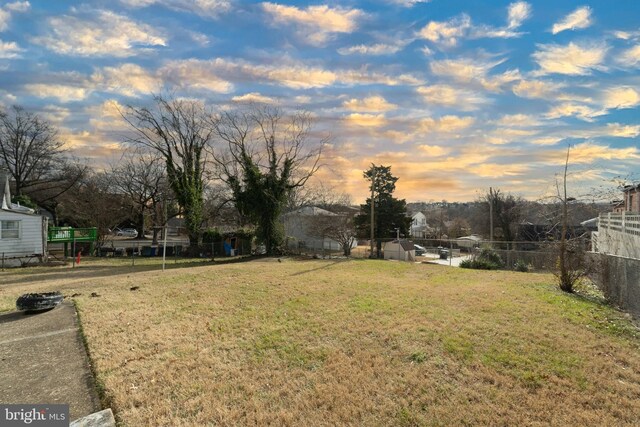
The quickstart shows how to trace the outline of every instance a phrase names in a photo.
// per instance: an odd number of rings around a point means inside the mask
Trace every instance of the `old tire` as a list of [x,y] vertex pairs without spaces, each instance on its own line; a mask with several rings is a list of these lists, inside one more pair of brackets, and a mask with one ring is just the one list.
[[61,293],[56,291],[57,292],[36,293],[24,294],[19,297],[16,302],[16,306],[18,310],[29,312],[48,310],[54,308],[63,301],[64,297]]

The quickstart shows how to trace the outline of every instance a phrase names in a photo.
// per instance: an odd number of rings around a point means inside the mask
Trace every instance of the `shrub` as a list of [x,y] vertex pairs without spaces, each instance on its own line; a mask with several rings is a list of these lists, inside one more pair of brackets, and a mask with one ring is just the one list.
[[514,270],[520,272],[528,272],[529,270],[529,265],[524,261],[519,259],[519,260],[516,261],[513,267]]
[[465,268],[475,269],[488,270],[493,270],[500,269],[502,265],[499,265],[490,261],[479,258],[472,259],[468,259],[464,260],[460,263],[460,267]]
[[491,249],[487,248],[483,248],[478,256],[478,259],[497,265],[498,268],[502,267],[504,264],[500,255]]

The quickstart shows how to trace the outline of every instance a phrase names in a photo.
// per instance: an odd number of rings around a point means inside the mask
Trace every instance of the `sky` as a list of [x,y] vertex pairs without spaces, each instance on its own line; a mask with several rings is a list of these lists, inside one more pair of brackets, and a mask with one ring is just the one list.
[[617,178],[638,177],[640,161],[640,1],[632,0],[586,2],[563,0],[518,1],[398,0],[319,2],[254,2],[230,0],[89,0],[84,2],[35,0],[31,1],[0,1],[0,106],[20,105],[54,122],[69,151],[100,169],[121,155],[127,129],[117,111],[123,105],[146,106],[152,93],[170,92],[186,98],[201,100],[219,109],[242,108],[251,103],[267,103],[287,110],[304,109],[313,115],[316,134],[332,136],[315,183],[351,194],[353,202],[363,202],[368,186],[361,173],[372,164],[392,166],[392,173],[399,178],[395,195],[408,201],[471,201],[492,186],[534,200],[552,192],[570,144],[571,191],[587,194]]

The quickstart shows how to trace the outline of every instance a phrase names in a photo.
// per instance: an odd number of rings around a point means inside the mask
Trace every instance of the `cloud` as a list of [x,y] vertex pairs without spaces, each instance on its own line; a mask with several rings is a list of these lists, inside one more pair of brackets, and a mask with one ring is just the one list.
[[0,7],[0,31],[4,31],[8,29],[11,18],[13,12],[19,13],[28,11],[30,8],[30,3],[27,1],[18,1],[6,4],[5,3],[4,7]]
[[547,99],[556,93],[561,86],[555,83],[539,80],[522,80],[513,86],[512,90],[515,95],[525,98],[538,98]]
[[640,104],[640,93],[631,87],[619,87],[604,91],[604,106],[609,109],[619,109],[632,108]]
[[276,99],[266,96],[259,94],[261,93],[254,92],[248,93],[243,95],[231,97],[233,102],[246,103],[254,103],[275,104],[278,102]]
[[31,6],[29,1],[18,1],[10,3],[9,3],[4,6],[5,9],[13,12],[17,12],[21,13],[29,11]]
[[591,19],[591,10],[588,6],[580,7],[568,15],[561,21],[553,25],[552,30],[553,35],[563,31],[568,30],[584,29],[590,26],[592,22]]
[[47,22],[49,27],[47,35],[34,37],[32,41],[60,54],[75,56],[102,56],[127,57],[135,55],[142,49],[166,45],[166,39],[162,34],[151,26],[133,21],[126,17],[109,11],[99,10],[87,13],[82,16],[70,16],[66,15],[49,18]]
[[634,138],[640,135],[640,125],[623,125],[619,123],[607,123],[605,134],[611,136],[625,138]]
[[542,123],[535,117],[530,115],[520,114],[513,114],[511,115],[504,115],[499,119],[495,122],[499,126],[527,127],[534,126],[538,126]]
[[91,90],[87,88],[83,87],[59,84],[49,84],[36,83],[25,85],[25,89],[32,95],[42,98],[56,98],[61,102],[82,101],[90,94]]
[[345,121],[346,119],[348,125],[354,125],[362,127],[381,127],[386,125],[387,121],[384,114],[368,114],[354,113],[346,116]]
[[526,165],[505,164],[489,163],[485,163],[480,165],[470,167],[468,171],[481,177],[490,178],[498,178],[508,176],[510,177],[522,175],[530,169],[530,167]]
[[550,145],[554,145],[563,140],[565,138],[552,136],[547,136],[545,137],[541,137],[533,139],[530,141],[532,144],[539,145],[547,146]]
[[637,45],[625,51],[616,59],[617,62],[625,67],[640,67],[640,45]]
[[8,29],[11,16],[9,12],[4,10],[0,8],[0,31],[4,31]]
[[551,119],[563,117],[568,117],[572,116],[585,121],[589,122],[593,121],[595,117],[606,114],[606,110],[597,110],[586,105],[567,102],[553,107],[547,112],[545,116]]
[[455,46],[459,38],[463,37],[471,26],[471,20],[469,16],[465,14],[463,14],[458,17],[452,18],[451,20],[442,22],[432,21],[427,24],[418,34],[419,37],[435,43],[442,44],[446,46]]
[[174,84],[188,86],[194,82],[201,87],[205,87],[218,92],[227,92],[231,90],[231,82],[246,83],[254,83],[259,82],[283,86],[295,89],[301,89],[322,88],[339,84],[346,85],[377,84],[394,86],[404,84],[414,85],[421,83],[418,79],[410,75],[401,74],[393,76],[381,73],[369,72],[365,69],[361,70],[339,70],[331,71],[317,66],[282,58],[275,64],[262,63],[256,64],[240,59],[231,59],[218,58],[211,60],[190,59],[169,62],[160,71],[162,76],[169,79]]
[[211,61],[205,61],[193,59],[179,61],[170,61],[158,71],[163,80],[172,84],[178,87],[198,89],[205,89],[213,92],[222,93],[227,93],[232,91],[234,87],[232,83],[219,75],[219,71],[228,71],[231,75],[235,71],[228,68],[236,68],[231,64],[227,64],[224,60],[218,59]]
[[360,100],[354,98],[344,102],[343,105],[346,109],[353,111],[381,112],[385,112],[397,109],[397,105],[387,102],[383,97],[379,96],[372,96]]
[[452,115],[447,115],[437,119],[427,118],[420,120],[418,127],[419,131],[424,132],[429,132],[448,133],[460,131],[468,128],[474,124],[475,120],[472,116],[461,117]]
[[458,108],[463,111],[469,111],[478,109],[480,105],[488,103],[488,100],[475,92],[470,90],[460,88],[442,84],[428,86],[424,86],[417,88],[417,92],[424,97],[425,101],[430,104],[434,104]]
[[0,59],[8,59],[20,57],[20,53],[24,51],[14,42],[5,42],[0,39]]
[[491,62],[477,61],[467,58],[462,58],[458,59],[451,59],[435,61],[431,61],[430,68],[433,74],[440,76],[449,76],[458,81],[467,82],[484,79],[489,71],[494,67],[504,61],[503,60]]
[[356,54],[376,56],[383,55],[387,55],[394,54],[402,50],[406,46],[407,42],[400,42],[402,43],[392,44],[379,43],[371,45],[359,45],[347,47],[342,48],[338,49],[338,53],[342,55],[347,55]]
[[160,5],[176,11],[191,13],[198,15],[205,18],[216,19],[222,14],[231,10],[231,2],[226,0],[120,0],[120,2],[130,7],[140,8],[155,5]]
[[451,153],[451,147],[445,147],[433,145],[423,144],[416,146],[418,150],[422,151],[432,157],[441,157],[447,155]]
[[[570,152],[570,163],[577,164],[589,164],[594,163],[600,160],[621,160],[640,159],[640,153],[636,147],[620,148],[614,148],[607,145],[599,145],[592,142],[584,142],[573,147]],[[551,155],[559,159],[563,158],[566,154],[554,153],[548,153]]]
[[309,44],[318,46],[323,45],[328,41],[337,33],[350,33],[356,30],[358,21],[366,15],[359,9],[350,9],[339,7],[332,8],[326,5],[308,6],[305,10],[294,6],[288,6],[266,2],[262,4],[262,9],[272,17],[275,24],[291,24],[297,27],[299,35],[303,36]]
[[96,71],[92,76],[92,81],[103,90],[109,92],[118,93],[127,96],[138,96],[142,94],[150,94],[159,91],[163,85],[162,79],[156,77],[140,66],[135,64],[123,64],[117,67],[106,67],[99,71]]
[[553,44],[549,45],[538,45],[539,50],[532,55],[540,67],[540,70],[536,73],[540,75],[554,73],[572,75],[585,75],[590,74],[592,69],[605,69],[602,65],[608,49],[605,45],[600,44],[582,45],[571,42],[565,46]]
[[488,73],[496,66],[504,62],[504,59],[496,60],[490,62],[483,60],[476,60],[468,58],[462,58],[458,59],[452,59],[433,61],[429,64],[432,73],[438,76],[445,77],[449,77],[459,82],[468,83],[474,82],[491,91],[500,91],[505,84],[521,79],[521,76],[518,70],[510,70],[502,74],[489,76]]
[[518,28],[531,14],[531,7],[529,3],[522,1],[511,3],[508,7],[508,28],[511,29]]
[[417,4],[424,3],[428,3],[432,0],[389,0],[389,3],[394,4],[400,5],[406,7],[412,7]]

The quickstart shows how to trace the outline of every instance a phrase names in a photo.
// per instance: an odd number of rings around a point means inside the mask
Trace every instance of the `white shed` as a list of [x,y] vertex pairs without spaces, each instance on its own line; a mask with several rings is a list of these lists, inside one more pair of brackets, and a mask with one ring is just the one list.
[[40,257],[44,255],[46,250],[46,241],[47,219],[40,215],[35,214],[33,210],[16,204],[11,203],[11,197],[8,176],[0,171],[0,182],[4,181],[2,199],[0,206],[0,255],[5,265],[18,265],[24,260],[36,256]]
[[413,243],[407,240],[393,240],[395,241],[386,242],[383,249],[384,253],[384,259],[392,259],[406,261],[415,261],[415,248]]

